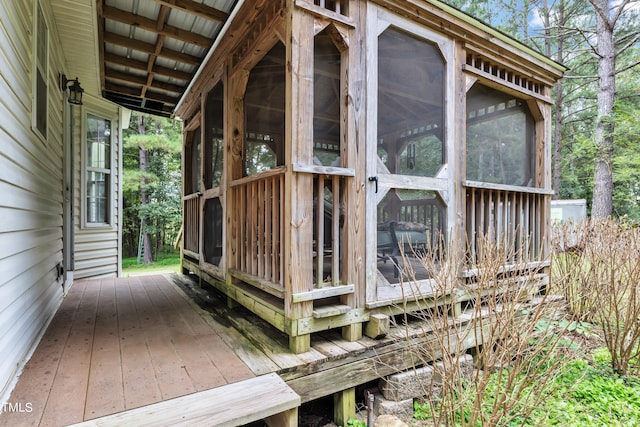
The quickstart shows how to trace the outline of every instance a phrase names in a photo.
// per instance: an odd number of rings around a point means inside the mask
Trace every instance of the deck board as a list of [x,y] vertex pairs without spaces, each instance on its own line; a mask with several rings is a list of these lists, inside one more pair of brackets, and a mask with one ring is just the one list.
[[100,289],[100,281],[89,286],[86,286],[69,334],[62,359],[61,359],[43,415],[41,425],[48,426],[65,425],[83,420],[92,350],[95,325]]
[[117,319],[117,309],[115,295],[115,280],[103,279],[101,283],[95,326],[93,347],[84,415],[84,419],[102,416],[124,410],[123,378],[121,372],[121,357],[118,324],[112,320]]
[[119,330],[120,347],[122,362],[123,390],[124,395],[125,409],[130,409],[153,403],[161,400],[161,394],[153,370],[149,369],[151,365],[151,359],[137,313],[137,308],[131,290],[131,279],[120,279],[119,286],[116,286],[116,299],[118,315],[117,319]]
[[26,366],[10,398],[12,402],[31,403],[33,410],[28,413],[5,413],[0,416],[0,426],[62,426],[132,409],[251,378],[256,376],[220,335],[225,329],[214,320],[189,301],[182,291],[164,276],[155,276],[76,281],[48,328],[33,356]]

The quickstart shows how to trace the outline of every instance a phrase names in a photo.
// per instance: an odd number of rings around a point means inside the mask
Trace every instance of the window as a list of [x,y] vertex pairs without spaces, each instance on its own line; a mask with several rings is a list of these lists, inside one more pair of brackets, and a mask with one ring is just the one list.
[[223,150],[224,146],[223,133],[223,115],[224,105],[223,101],[224,93],[224,88],[222,83],[218,83],[208,94],[205,107],[205,148],[204,152],[205,158],[205,173],[204,180],[206,189],[216,188],[220,186],[223,169]]
[[35,132],[45,139],[47,138],[47,124],[48,84],[47,78],[48,74],[48,27],[41,7],[40,2],[36,2],[36,8],[34,24],[34,58],[33,83],[32,126]]
[[85,194],[86,201],[85,218],[87,225],[105,225],[110,223],[110,202],[111,180],[111,121],[88,113],[86,123],[85,181],[86,185]]
[[245,94],[246,135],[244,143],[244,175],[247,176],[268,170],[284,164],[285,108],[285,79],[286,48],[279,41],[251,71]]
[[200,192],[200,185],[201,143],[201,131],[199,127],[187,134],[187,142],[185,151],[184,194],[187,195]]
[[534,180],[535,158],[534,154],[535,138],[533,117],[526,103],[522,100],[477,83],[467,94],[467,122],[466,129],[467,151],[467,179],[491,183],[531,187],[535,185]]
[[340,93],[341,53],[337,48],[333,41],[332,35],[329,29],[325,29],[314,38],[314,110],[313,127],[314,145],[313,149],[314,163],[329,166],[342,166],[340,156]]
[[437,45],[413,36],[394,28],[388,28],[378,38],[378,155],[390,173],[395,174],[434,177],[445,162],[444,125],[445,117],[445,62]]

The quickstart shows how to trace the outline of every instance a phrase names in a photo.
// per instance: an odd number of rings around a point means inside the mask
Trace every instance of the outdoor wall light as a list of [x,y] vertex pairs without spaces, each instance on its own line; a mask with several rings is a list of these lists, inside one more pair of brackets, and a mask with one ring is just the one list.
[[68,87],[69,93],[68,102],[71,104],[82,105],[82,98],[84,90],[81,87],[77,77],[73,80],[68,80],[65,74],[60,74],[60,87],[64,92]]

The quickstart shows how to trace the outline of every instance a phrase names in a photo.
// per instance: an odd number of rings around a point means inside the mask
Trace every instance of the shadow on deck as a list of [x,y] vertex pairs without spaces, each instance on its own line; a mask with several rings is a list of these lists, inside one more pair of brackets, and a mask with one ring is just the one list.
[[[283,380],[299,397],[301,403],[338,393],[412,366],[413,359],[407,348],[430,338],[418,329],[412,341],[406,339],[406,330],[397,331],[380,340],[366,338],[353,342],[344,340],[337,329],[313,334],[311,351],[293,355],[288,348],[288,337],[242,307],[228,308],[226,297],[210,288],[202,289],[192,277],[172,274],[110,279],[77,281],[63,302],[19,380],[9,401],[29,404],[30,411],[7,413],[0,416],[0,426],[62,426],[145,407],[153,411],[159,404],[183,396],[188,396],[269,374]],[[206,424],[216,423],[215,408],[210,408]],[[251,405],[246,405],[238,411],[251,411]]]

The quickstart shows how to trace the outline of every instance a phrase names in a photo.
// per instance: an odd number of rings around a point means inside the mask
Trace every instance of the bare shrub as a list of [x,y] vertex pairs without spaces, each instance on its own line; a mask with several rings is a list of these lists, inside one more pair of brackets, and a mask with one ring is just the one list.
[[557,261],[554,265],[554,286],[562,290],[574,315],[581,320],[592,321],[602,330],[607,348],[611,354],[612,367],[617,374],[638,373],[640,367],[639,354],[640,326],[640,298],[638,287],[640,283],[640,230],[637,225],[611,219],[586,221],[576,228],[575,239],[579,252],[559,243],[566,239],[567,229],[560,228],[556,233],[558,240],[554,239],[554,257]]
[[[465,275],[462,268],[469,266],[468,260],[456,259],[455,251],[443,251],[444,242],[439,244],[436,253],[448,253],[441,260],[432,253],[423,254],[422,264],[432,278],[432,294],[421,295],[419,311],[405,314],[403,324],[407,337],[415,336],[415,329],[421,326],[423,335],[429,338],[412,347],[416,367],[430,364],[433,374],[420,384],[430,411],[430,420],[435,425],[487,426],[507,425],[514,422],[524,423],[553,391],[554,377],[563,366],[554,360],[554,352],[566,327],[553,320],[560,316],[564,306],[561,299],[539,291],[547,285],[542,263],[513,263],[520,258],[512,247],[497,247],[482,238],[476,256],[477,261],[467,271],[473,272]],[[473,368],[466,362],[470,353],[473,357]],[[416,279],[409,271],[410,282]]]

